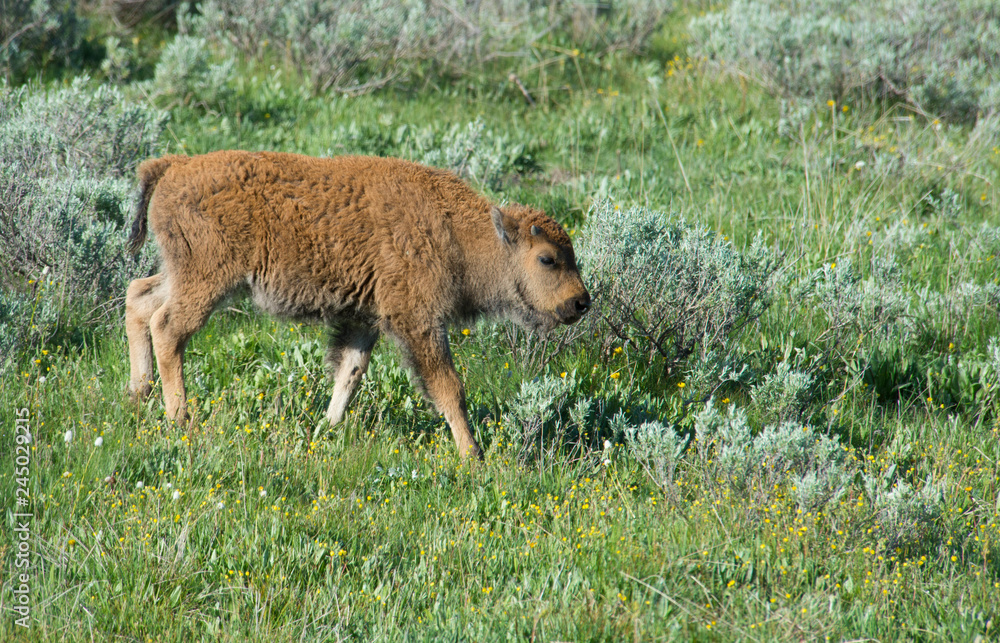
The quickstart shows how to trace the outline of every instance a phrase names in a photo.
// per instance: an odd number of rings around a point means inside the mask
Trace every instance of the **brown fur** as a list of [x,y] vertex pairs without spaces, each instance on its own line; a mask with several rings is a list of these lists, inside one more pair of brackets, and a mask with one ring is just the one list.
[[339,423],[381,333],[394,337],[431,399],[446,418],[462,456],[481,454],[469,427],[462,384],[451,362],[447,325],[484,314],[507,317],[543,333],[562,323],[574,323],[587,309],[591,300],[580,278],[569,236],[551,219],[533,208],[517,205],[497,209],[450,173],[395,159],[356,157],[322,159],[290,154],[225,151],[193,157],[171,156],[147,161],[139,167],[140,199],[129,243],[137,251],[146,237],[146,212],[162,256],[162,273],[130,283],[125,301],[131,368],[130,392],[140,398],[150,394],[154,353],[162,382],[167,416],[180,421],[186,414],[182,365],[184,346],[225,296],[247,285],[257,306],[274,315],[324,322],[332,328],[330,354],[336,384],[326,417]]

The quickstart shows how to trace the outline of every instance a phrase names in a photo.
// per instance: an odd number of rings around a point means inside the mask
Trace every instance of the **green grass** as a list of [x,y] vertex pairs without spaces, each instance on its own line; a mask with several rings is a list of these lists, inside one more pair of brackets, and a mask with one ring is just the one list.
[[[995,520],[997,428],[964,426],[946,415],[919,408],[878,413],[869,421],[894,437],[885,448],[851,450],[876,475],[905,462],[907,479],[949,478],[940,540],[907,555],[885,550],[864,497],[851,494],[817,513],[800,511],[785,489],[737,490],[705,476],[696,461],[681,469],[674,488],[660,489],[619,446],[604,466],[598,454],[570,459],[553,452],[525,466],[516,466],[511,446],[493,441],[482,465],[459,465],[446,430],[436,416],[380,401],[379,382],[366,384],[346,425],[321,436],[306,437],[328,385],[314,376],[315,358],[292,381],[254,383],[261,364],[316,339],[312,330],[222,313],[198,336],[189,354],[214,380],[201,385],[203,420],[188,428],[165,425],[156,402],[137,408],[123,402],[121,390],[127,376],[122,338],[112,336],[99,347],[48,353],[27,377],[6,383],[30,411],[35,434],[30,477],[36,515],[31,524],[37,562],[32,578],[36,639],[117,638],[160,639],[426,638],[603,640],[627,638],[744,639],[963,637],[969,632],[985,632],[998,591]],[[470,375],[470,398],[482,397],[486,383]],[[13,424],[13,400],[4,408],[4,426]],[[6,635],[18,633],[5,618]]]
[[[995,637],[1000,581],[998,509],[1000,419],[987,346],[998,330],[996,303],[967,304],[956,295],[962,283],[994,284],[999,247],[979,226],[998,226],[1000,152],[966,129],[931,123],[894,108],[818,105],[799,132],[779,136],[780,103],[759,88],[684,56],[684,8],[657,34],[651,57],[575,61],[569,53],[547,64],[511,63],[539,104],[532,108],[501,74],[356,97],[309,96],[289,72],[245,65],[227,105],[173,107],[169,151],[195,153],[233,147],[327,153],[337,126],[444,128],[482,118],[487,127],[525,144],[536,165],[490,195],[540,204],[578,233],[596,196],[676,211],[743,246],[758,232],[786,257],[774,304],[759,322],[724,347],[760,381],[784,359],[813,374],[816,384],[802,417],[840,442],[858,474],[840,497],[817,508],[801,507],[787,478],[771,485],[763,462],[745,486],[722,476],[695,440],[668,485],[635,460],[609,420],[620,409],[632,424],[653,417],[689,431],[708,394],[687,383],[694,364],[665,375],[629,345],[607,353],[581,338],[541,369],[523,366],[487,324],[453,334],[453,345],[486,461],[473,467],[459,462],[444,421],[413,391],[390,345],[383,341],[344,425],[315,431],[332,388],[322,366],[324,331],[259,316],[240,304],[216,314],[188,347],[186,375],[197,421],[181,427],[165,422],[158,397],[136,407],[126,399],[127,349],[120,321],[66,330],[26,356],[0,382],[0,453],[13,453],[15,411],[26,407],[31,420],[31,630],[18,629],[6,608],[0,626],[2,640],[672,640],[969,640]],[[833,342],[826,312],[794,287],[817,269],[848,261],[868,279],[873,257],[892,253],[899,264],[915,325],[906,342],[890,347],[846,331]],[[588,434],[550,440],[526,457],[505,422],[524,380],[573,377],[572,400],[591,398],[600,406]],[[939,517],[899,550],[866,484],[940,484]],[[0,459],[0,497],[6,498],[0,553],[5,568],[0,606],[10,608],[15,579],[14,460]],[[734,384],[716,391],[715,405],[743,407],[757,431],[767,410],[755,407],[752,385]],[[931,205],[947,187],[958,195],[958,210]],[[876,171],[903,158],[905,170]]]

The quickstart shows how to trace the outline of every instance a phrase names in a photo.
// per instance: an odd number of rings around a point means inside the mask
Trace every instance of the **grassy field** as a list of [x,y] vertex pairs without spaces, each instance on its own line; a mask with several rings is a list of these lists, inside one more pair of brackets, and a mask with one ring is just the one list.
[[[317,428],[332,389],[323,365],[324,329],[261,316],[247,302],[231,301],[195,337],[186,351],[189,403],[197,418],[187,427],[164,421],[162,403],[130,404],[121,292],[108,301],[67,303],[59,273],[11,276],[4,288],[64,310],[49,331],[32,333],[0,376],[0,639],[34,641],[607,640],[994,640],[1000,603],[999,139],[973,123],[943,120],[904,101],[815,97],[795,120],[768,84],[692,53],[688,22],[711,8],[680,2],[652,34],[642,55],[575,49],[571,41],[533,48],[534,57],[358,95],[316,93],[298,69],[280,60],[236,58],[224,94],[159,95],[139,81],[126,94],[169,112],[159,149],[177,154],[229,148],[399,155],[431,162],[451,148],[482,170],[466,179],[491,197],[544,207],[581,246],[600,211],[665,212],[707,239],[746,257],[756,237],[778,263],[767,279],[768,302],[745,325],[676,359],[649,350],[640,332],[617,335],[597,320],[554,356],[552,346],[489,322],[453,330],[452,348],[486,460],[461,463],[442,418],[412,387],[391,343],[382,343],[342,426]],[[140,30],[131,46],[153,60],[173,35]],[[19,627],[18,596],[27,595],[31,627]],[[22,533],[29,545],[30,569],[16,567]],[[17,420],[26,416],[32,441],[22,445]]]

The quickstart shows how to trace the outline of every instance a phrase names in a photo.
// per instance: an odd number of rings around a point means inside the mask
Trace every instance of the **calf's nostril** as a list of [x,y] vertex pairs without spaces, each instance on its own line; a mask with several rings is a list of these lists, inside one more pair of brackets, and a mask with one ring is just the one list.
[[590,300],[589,295],[588,297],[577,299],[575,302],[575,307],[577,312],[581,314],[585,313],[589,309],[590,305]]

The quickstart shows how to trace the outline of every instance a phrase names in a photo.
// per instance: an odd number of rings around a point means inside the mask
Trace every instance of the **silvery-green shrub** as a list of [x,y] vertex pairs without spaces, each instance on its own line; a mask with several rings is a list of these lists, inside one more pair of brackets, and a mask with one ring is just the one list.
[[164,49],[156,65],[151,87],[152,95],[169,103],[189,104],[193,102],[213,105],[224,99],[233,92],[229,81],[233,73],[235,63],[233,58],[228,57],[217,63],[213,63],[207,41],[203,38],[180,34],[173,39]]
[[781,423],[792,420],[799,420],[809,399],[814,378],[810,374],[792,369],[787,361],[781,361],[772,373],[767,374],[762,382],[752,387],[751,397],[755,406],[765,422],[776,422]]
[[791,495],[801,510],[808,511],[814,511],[820,509],[827,503],[840,501],[848,491],[855,476],[851,467],[845,465],[843,461],[838,461],[807,470],[803,473],[789,476]]
[[780,261],[758,235],[749,247],[742,251],[713,231],[684,222],[680,217],[634,206],[622,207],[604,199],[593,203],[577,254],[596,305],[587,323],[596,324],[605,344],[620,340],[637,346],[651,362],[659,355],[668,369],[673,368],[700,347],[703,353],[717,346],[725,346],[731,337],[756,320],[770,306],[773,280]]
[[923,200],[927,203],[933,214],[948,222],[953,222],[957,220],[962,213],[963,207],[961,200],[961,195],[947,187],[939,192],[932,192],[925,195]]
[[872,258],[869,277],[865,278],[855,269],[850,258],[839,259],[812,272],[795,289],[793,298],[809,303],[825,317],[827,325],[817,340],[825,343],[831,352],[842,356],[854,354],[858,348],[902,343],[908,340],[913,321],[906,316],[910,305],[910,296],[903,286],[902,272],[894,257],[877,255]]
[[[165,123],[165,116],[151,108],[127,101],[119,89],[108,85],[94,86],[83,76],[64,88],[48,90],[0,85],[0,286],[12,298],[25,291],[27,281],[47,270],[50,279],[60,284],[60,308],[80,304],[92,309],[123,293],[127,281],[151,266],[149,254],[138,264],[125,253],[126,223],[134,198],[134,170],[139,162],[159,150],[157,141]],[[20,316],[11,324],[26,321]]]
[[687,443],[687,438],[677,433],[672,427],[653,420],[636,426],[630,426],[625,429],[626,445],[630,454],[645,467],[655,483],[665,488],[671,488],[677,466],[684,453]]
[[801,508],[815,509],[843,495],[854,474],[847,462],[846,452],[836,440],[817,432],[813,427],[797,422],[784,422],[776,425],[769,425],[754,439],[751,457],[754,466],[760,467],[759,473],[763,488],[768,488],[779,482],[785,482],[790,485],[792,493]]
[[899,550],[911,555],[916,552],[931,550],[938,542],[942,532],[941,519],[943,515],[943,481],[934,482],[929,476],[918,489],[904,480],[892,480],[892,476],[882,476],[865,474],[863,480],[868,497],[875,510],[878,537],[889,551]]
[[[987,348],[987,353],[988,359],[993,371],[996,375],[1000,376],[1000,341],[996,338],[991,338]],[[994,382],[993,385],[997,386],[1000,382]]]
[[79,45],[86,32],[86,22],[78,13],[79,2],[75,0],[0,0],[0,78],[19,80],[36,68],[52,63],[63,63]]
[[744,410],[730,404],[725,414],[715,407],[714,400],[710,399],[702,410],[694,416],[695,443],[698,456],[700,461],[711,464],[714,471],[740,488],[746,488],[751,470],[748,456],[752,450],[753,434]]
[[850,97],[873,99],[903,99],[927,113],[942,114],[966,122],[996,111],[1000,74],[995,63],[1000,53],[1000,5],[990,0],[959,0],[930,4],[917,0],[883,0],[861,3],[844,0],[735,0],[725,8],[691,20],[691,31],[697,54],[733,64],[766,82],[782,95],[838,100]]
[[0,111],[5,117],[0,123],[0,144],[5,162],[26,162],[25,170],[32,176],[63,176],[73,169],[94,178],[132,178],[137,164],[157,149],[157,140],[165,125],[166,115],[144,104],[128,101],[120,89],[107,85],[93,85],[87,76],[78,76],[67,86],[56,89],[0,86]]
[[743,354],[734,349],[724,350],[712,349],[692,359],[688,370],[684,376],[684,380],[692,395],[703,397],[712,397],[718,389],[724,386],[746,387],[750,385],[754,375]]
[[439,135],[417,135],[412,140],[415,148],[413,156],[425,164],[450,169],[460,176],[466,177],[477,185],[498,190],[501,180],[516,172],[519,164],[525,163],[525,144],[516,142],[506,135],[487,130],[480,118],[464,126],[454,125]]
[[8,275],[36,273],[47,267],[71,284],[92,294],[106,295],[113,283],[121,284],[115,273],[123,264],[124,239],[113,238],[124,228],[134,186],[134,170],[138,163],[158,150],[157,141],[165,122],[165,116],[149,107],[128,102],[117,88],[107,85],[91,86],[87,77],[78,77],[70,86],[49,91],[0,86],[0,112],[7,116],[0,124],[0,197],[3,201],[0,222],[1,269]]
[[919,304],[912,307],[911,313],[925,326],[936,326],[945,321],[951,321],[949,331],[954,331],[955,326],[965,326],[971,317],[976,316],[995,315],[1000,308],[1000,284],[991,281],[984,284],[967,281],[958,284],[942,293],[925,287],[918,298]]
[[[565,403],[575,384],[575,376],[560,377],[545,375],[529,381],[522,382],[520,392],[511,403],[508,411],[503,414],[503,422],[509,440],[518,447],[520,460],[542,447],[541,443],[546,425],[561,417]],[[574,407],[574,414],[580,416],[579,408]]]
[[[927,244],[930,240],[930,230],[905,219],[897,219],[890,224],[879,234],[874,237],[873,246],[877,251],[891,253],[903,257],[909,255],[923,244]],[[860,240],[860,228],[858,237]]]
[[548,3],[535,0],[488,0],[472,3],[456,0],[428,3],[421,0],[392,1],[386,0],[292,0],[283,4],[258,0],[209,0],[199,5],[200,16],[189,22],[196,35],[218,42],[226,42],[248,57],[265,57],[272,51],[292,61],[313,83],[316,89],[358,93],[396,83],[419,71],[420,64],[432,64],[448,74],[463,75],[500,56],[526,55],[531,45],[554,31],[565,33],[581,45],[602,50],[639,48],[670,6],[668,0],[656,0],[600,6],[579,2]]
[[123,46],[121,40],[115,36],[109,36],[104,40],[105,58],[101,63],[100,68],[104,75],[106,82],[122,85],[132,80],[133,76],[140,66],[136,49]]
[[394,156],[450,170],[481,188],[498,189],[505,179],[531,166],[532,158],[526,144],[511,135],[486,128],[481,118],[463,125],[455,124],[447,128],[430,125],[421,128],[402,125],[387,133],[383,127],[366,126],[353,123],[335,128],[331,134],[331,144],[327,151],[328,156],[344,154],[367,154],[381,156]]
[[[557,4],[548,3],[550,20],[554,17],[567,23],[569,34],[574,42],[596,50],[625,50],[633,52],[640,51],[645,41],[672,6],[670,0],[631,0],[627,2],[614,3],[568,2]],[[534,2],[542,7],[547,3]]]
[[766,425],[755,437],[743,409],[731,405],[725,413],[720,412],[710,400],[694,418],[696,452],[698,460],[712,479],[722,478],[742,493],[763,492],[781,484],[789,489],[800,506],[813,509],[838,498],[846,491],[854,476],[854,469],[849,463],[844,449],[837,440],[821,434],[808,425],[792,421]]
[[56,294],[59,284],[49,283],[49,275],[39,273],[23,291],[13,290],[0,283],[0,374],[5,373],[16,361],[19,351],[36,339],[47,337],[55,330],[59,315],[59,308]]

